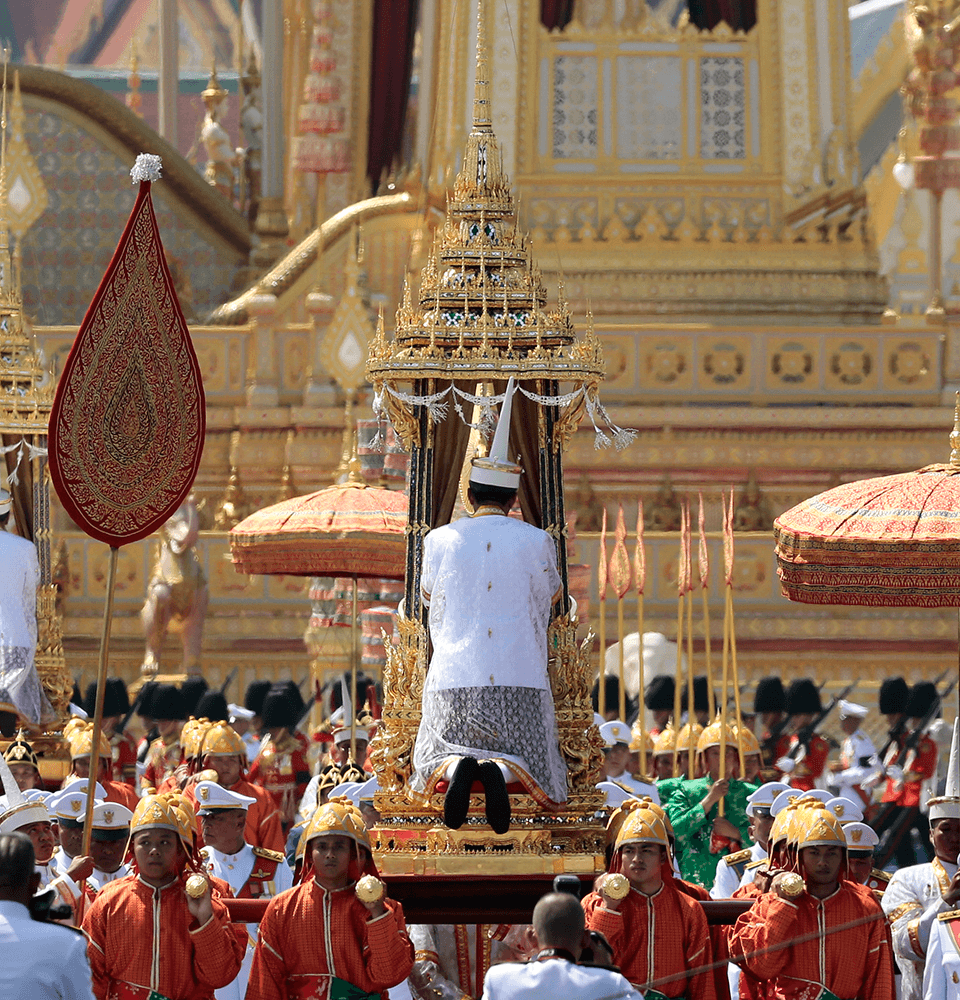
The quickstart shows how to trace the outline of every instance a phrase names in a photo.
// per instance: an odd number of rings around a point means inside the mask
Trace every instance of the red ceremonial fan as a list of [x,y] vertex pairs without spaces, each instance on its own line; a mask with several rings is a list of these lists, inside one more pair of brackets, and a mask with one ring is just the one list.
[[[150,193],[151,183],[160,178],[160,157],[140,153],[130,174],[140,189],[124,233],[80,327],[58,384],[49,424],[49,467],[55,490],[66,511],[85,532],[111,546],[94,717],[93,746],[99,745],[118,547],[146,537],[163,524],[184,501],[195,479],[204,444],[205,406],[199,366],[165,258]],[[85,820],[83,854],[89,854],[94,796],[89,795]]]
[[130,174],[141,186],[125,231],[81,325],[59,381],[49,425],[49,467],[57,495],[72,519],[88,534],[114,547],[144,538],[160,527],[185,499],[193,483],[204,445],[205,409],[200,370],[165,258],[150,194],[151,182],[160,176],[160,158],[141,154]]

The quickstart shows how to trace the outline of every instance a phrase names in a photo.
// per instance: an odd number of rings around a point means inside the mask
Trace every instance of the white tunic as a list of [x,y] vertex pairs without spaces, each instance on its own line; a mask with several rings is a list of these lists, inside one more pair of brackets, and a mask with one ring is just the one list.
[[[240,893],[259,861],[251,845],[245,844],[237,854],[225,854],[209,846],[204,847],[201,852],[207,870],[215,877],[227,882],[236,897]],[[250,923],[246,925],[248,933],[247,947],[238,976],[232,983],[215,991],[216,1000],[242,1000],[246,992],[258,930],[258,923]],[[293,886],[293,870],[282,860],[277,866],[274,880],[264,882],[264,898],[271,898]]]
[[424,688],[430,690],[485,686],[548,688],[546,637],[552,603],[561,586],[557,565],[555,543],[545,531],[512,517],[493,515],[464,518],[430,531],[425,539],[421,581],[425,599],[429,605],[429,630],[434,650]]
[[0,663],[0,688],[5,689],[13,704],[23,716],[33,722],[53,718],[53,712],[41,689],[34,662],[37,641],[36,600],[39,573],[36,549],[32,543],[0,528]]
[[902,1000],[921,1000],[924,965],[929,939],[938,914],[951,909],[942,897],[957,870],[958,866],[935,859],[933,863],[926,863],[901,869],[893,875],[884,893],[881,905],[890,922],[894,954],[902,974]]
[[423,598],[429,606],[429,631],[434,648],[423,689],[421,721],[414,750],[414,787],[423,791],[455,758],[469,756],[505,763],[522,783],[529,782],[556,803],[566,800],[566,768],[560,755],[548,669],[547,634],[552,604],[559,596],[561,581],[557,568],[555,544],[547,533],[519,520],[500,515],[480,515],[434,529],[425,537],[422,573]]
[[[937,920],[932,926],[928,947],[922,986],[922,1000],[955,1000],[960,994],[960,951],[949,922]],[[956,917],[952,922],[956,926]]]

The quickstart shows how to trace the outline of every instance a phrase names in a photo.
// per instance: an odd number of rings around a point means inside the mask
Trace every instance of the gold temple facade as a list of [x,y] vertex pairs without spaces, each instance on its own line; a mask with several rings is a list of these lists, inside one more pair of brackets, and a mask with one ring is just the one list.
[[[861,29],[846,0],[757,0],[757,25],[747,34],[669,22],[641,1],[618,21],[610,3],[581,1],[572,25],[550,33],[540,25],[538,0],[488,0],[492,117],[533,255],[548,290],[561,286],[577,324],[590,312],[607,367],[602,397],[615,423],[638,434],[625,451],[597,450],[589,421],[572,437],[564,462],[567,511],[578,513],[572,563],[597,565],[599,510],[623,504],[632,525],[638,499],[669,526],[674,494],[705,501],[708,528],[720,529],[720,493],[734,485],[741,515],[735,582],[740,673],[746,680],[772,671],[875,684],[889,673],[931,677],[956,660],[956,624],[953,612],[801,607],[779,597],[770,524],[786,508],[841,481],[902,471],[945,460],[960,369],[960,320],[950,311],[935,325],[923,316],[929,285],[929,212],[924,192],[900,192],[890,173],[898,152],[895,129],[864,180],[860,153],[911,65],[898,18],[855,66],[850,35]],[[212,684],[241,665],[236,694],[253,676],[304,675],[310,662],[302,640],[309,613],[306,579],[240,577],[229,564],[226,532],[214,528],[233,475],[233,499],[245,511],[328,484],[343,455],[344,406],[349,398],[356,417],[372,416],[370,387],[347,393],[332,376],[329,332],[344,291],[355,226],[361,226],[367,289],[391,328],[406,276],[414,280],[426,263],[471,121],[477,4],[423,0],[418,50],[419,105],[411,136],[412,165],[376,197],[364,197],[362,169],[328,178],[314,209],[319,227],[306,226],[308,191],[289,163],[306,60],[305,30],[293,31],[283,66],[287,144],[286,209],[296,243],[261,276],[249,271],[239,236],[232,241],[238,285],[190,324],[207,396],[207,442],[196,491],[205,525],[198,548],[210,586],[203,669]],[[88,680],[95,664],[107,548],[71,530],[61,517],[54,525],[62,554],[64,645],[70,670]],[[133,680],[143,655],[139,612],[149,577],[153,542],[125,547],[118,571],[113,657],[116,670]],[[367,3],[350,0],[340,21],[348,135],[359,163],[365,144],[371,16]],[[645,627],[672,636],[675,629],[677,536],[650,530]],[[56,110],[131,162],[141,136],[120,112],[112,135],[92,108],[77,107],[37,85],[23,92],[28,124]],[[76,327],[44,325],[34,317],[34,332],[47,360],[63,359]],[[175,214],[197,210],[186,178],[161,196]],[[960,262],[954,229],[945,221],[946,291]],[[711,600],[717,645],[724,595],[716,570]],[[214,222],[225,234],[236,221],[224,204]],[[607,636],[616,636],[615,602],[609,603]],[[288,10],[309,19],[309,4],[291,2]],[[340,668],[346,656],[335,650],[326,668]],[[170,150],[170,176],[183,169]],[[718,540],[711,564],[722,566]]]

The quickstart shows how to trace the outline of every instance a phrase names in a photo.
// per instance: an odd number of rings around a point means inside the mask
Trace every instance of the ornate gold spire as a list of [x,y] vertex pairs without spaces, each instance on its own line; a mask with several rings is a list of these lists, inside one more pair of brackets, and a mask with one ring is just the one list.
[[19,269],[14,271],[11,258],[8,192],[8,160],[7,73],[8,51],[3,51],[3,84],[0,99],[0,433],[14,435],[45,435],[52,403],[53,381],[44,369],[23,320]]
[[484,2],[479,0],[473,126],[466,143],[462,164],[448,198],[446,218],[421,274],[418,304],[414,304],[410,283],[405,283],[402,301],[397,311],[395,340],[386,342],[377,337],[367,365],[367,375],[378,389],[397,380],[430,377],[470,380],[508,377],[557,379],[589,385],[594,393],[604,373],[602,359],[596,351],[577,351],[575,330],[561,293],[558,309],[546,312],[546,294],[539,271],[531,260],[529,239],[518,227],[515,204],[497,138],[492,128]]

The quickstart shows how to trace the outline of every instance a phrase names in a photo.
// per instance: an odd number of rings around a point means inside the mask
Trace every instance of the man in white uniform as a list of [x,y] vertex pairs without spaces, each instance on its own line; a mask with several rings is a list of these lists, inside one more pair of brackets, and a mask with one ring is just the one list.
[[[281,853],[264,848],[252,846],[244,840],[246,810],[258,800],[252,797],[241,795],[212,781],[201,781],[196,786],[197,815],[201,822],[205,845],[201,852],[206,867],[212,875],[228,883],[236,898],[271,898],[293,886],[293,873]],[[245,995],[257,937],[258,924],[247,924],[248,943],[239,974],[232,984],[214,991],[218,1000],[241,1000]]]
[[953,909],[960,900],[960,880],[956,863],[960,848],[960,784],[958,768],[958,726],[960,721],[955,723],[945,795],[928,800],[931,838],[936,854],[933,862],[902,868],[892,876],[884,893],[881,905],[890,922],[894,954],[902,975],[902,1000],[922,1000],[924,969],[932,931],[939,915]]
[[922,992],[923,1000],[954,1000],[960,993],[960,910],[952,909],[937,915],[937,920],[931,928],[922,984]]
[[831,774],[830,784],[836,788],[836,794],[856,803],[862,809],[871,802],[871,791],[864,787],[867,781],[879,775],[880,767],[873,742],[861,727],[868,712],[867,707],[842,699],[839,703],[839,715],[841,728],[845,735],[841,748],[839,760],[831,763],[829,767]]
[[599,731],[604,743],[604,760],[601,780],[597,785],[598,790],[604,792],[607,807],[616,808],[629,798],[650,797],[658,806],[661,800],[656,786],[640,780],[627,772],[626,766],[630,758],[631,727],[619,720],[612,720],[599,726]]
[[29,908],[38,883],[34,869],[34,856],[30,840],[21,834],[0,836],[0,1000],[93,1000],[86,939],[81,935],[54,924],[32,920]]
[[41,688],[34,662],[37,641],[36,596],[39,574],[38,561],[35,547],[31,542],[8,531],[12,507],[12,496],[6,489],[0,489],[0,571],[0,683],[21,716],[35,723],[52,720],[55,714]]
[[584,945],[585,916],[577,898],[568,894],[552,893],[541,898],[534,909],[533,926],[540,950],[534,959],[524,964],[508,962],[493,966],[486,975],[482,1000],[540,1000],[544,998],[588,1000],[641,1000],[642,996],[620,973],[603,968],[576,964]]
[[508,515],[516,496],[522,469],[506,460],[513,383],[510,379],[489,458],[474,458],[468,494],[476,509],[472,516],[434,529],[425,537],[422,572],[423,601],[429,608],[429,629],[433,652],[424,686],[421,720],[413,755],[414,788],[431,793],[442,780],[448,781],[443,818],[448,827],[458,828],[465,822],[474,781],[483,784],[487,820],[496,833],[509,830],[510,808],[506,783],[517,782],[547,808],[566,801],[566,768],[560,756],[552,694],[547,671],[547,632],[552,606],[562,593],[554,540],[544,531]]

